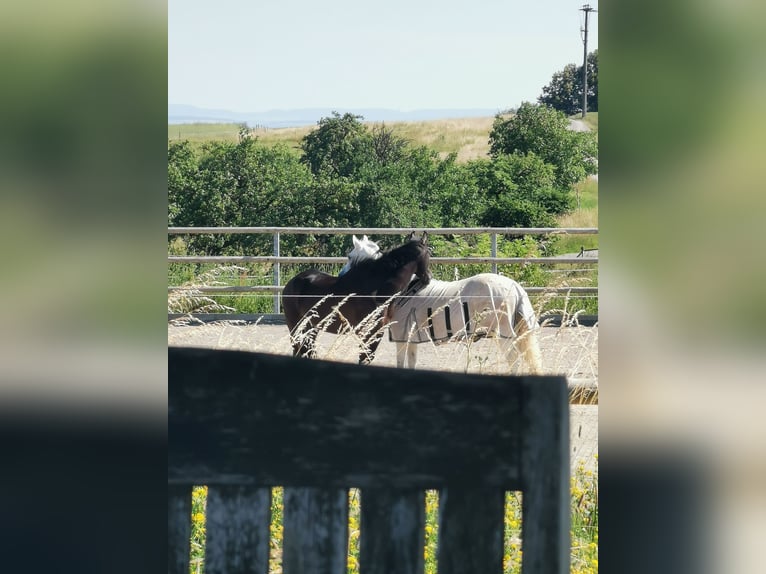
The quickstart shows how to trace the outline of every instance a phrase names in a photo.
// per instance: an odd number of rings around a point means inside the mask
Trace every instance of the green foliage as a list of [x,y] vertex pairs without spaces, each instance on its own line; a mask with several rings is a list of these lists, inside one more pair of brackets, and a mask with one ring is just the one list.
[[198,160],[188,141],[170,143],[168,147],[168,225],[173,226],[178,225],[177,220],[179,212],[195,193]]
[[512,116],[497,115],[490,135],[490,154],[494,160],[504,154],[521,154],[534,153],[546,163],[551,164],[554,168],[556,188],[569,192],[573,185],[596,171],[595,161],[598,155],[597,143],[594,135],[590,132],[577,132],[567,129],[569,122],[565,114],[547,106],[524,102]]
[[303,153],[301,161],[308,165],[312,174],[317,175],[323,174],[333,177],[350,177],[369,160],[373,149],[372,143],[364,125],[360,122],[364,117],[347,113],[342,116],[337,112],[333,112],[331,118],[323,118],[319,121],[317,129],[304,136],[301,146]]
[[[539,103],[549,106],[569,116],[582,111],[582,98],[583,90],[582,65],[569,64],[562,70],[554,73],[551,82],[542,88],[543,94],[538,99]],[[598,49],[588,54],[587,59],[588,88],[587,111],[598,112]]]
[[[212,142],[204,145],[197,158],[187,142],[170,143],[168,157],[169,221],[178,226],[279,226],[302,225],[315,221],[314,196],[314,179],[306,168],[292,152],[282,145],[266,147],[249,137],[242,137],[239,142]],[[264,247],[269,238],[253,236],[236,235],[227,237],[195,236],[189,239],[189,248],[193,253],[212,253],[247,252]],[[300,241],[292,238],[287,241]]]
[[206,538],[206,506],[208,491],[207,486],[195,486],[192,490],[192,500],[190,548],[190,574],[193,572],[201,574],[205,571],[204,567]]
[[468,164],[467,168],[472,174],[478,187],[484,193],[484,209],[479,218],[480,223],[486,226],[509,227],[517,226],[526,227],[555,227],[555,215],[569,211],[573,205],[573,199],[555,187],[554,167],[546,163],[533,152],[523,154],[518,152],[507,155],[501,155],[492,160],[477,160]]
[[587,112],[598,112],[598,50],[595,51],[588,54],[587,59],[587,67],[588,65],[587,75],[588,87]]
[[[572,209],[572,194],[561,186],[560,151],[570,134],[564,116],[548,108],[524,104],[510,121],[496,117],[491,142],[496,147],[493,157],[460,164],[454,153],[443,157],[428,146],[415,146],[383,124],[367,127],[358,115],[333,113],[302,139],[300,156],[283,144],[265,145],[248,130],[241,128],[238,141],[211,141],[198,148],[186,141],[168,143],[168,167],[169,225],[179,226],[440,227],[466,226],[555,227],[556,217]],[[168,248],[190,254],[271,254],[271,237],[259,235],[200,236],[195,234]],[[293,255],[310,256],[336,255],[347,251],[346,237],[331,235],[288,235],[281,239],[282,251]],[[452,245],[445,244],[445,254],[488,252],[490,247],[474,245],[476,238],[465,238]],[[194,273],[204,272],[199,266],[174,266],[175,283],[193,280]],[[526,268],[510,270],[515,276],[537,281]],[[500,148],[518,142],[512,150]],[[252,304],[237,300],[237,306]]]
[[508,194],[497,197],[487,208],[481,220],[482,225],[493,227],[553,227],[556,219],[540,205],[530,200]]
[[550,84],[542,88],[543,95],[538,98],[538,102],[549,106],[567,115],[572,115],[582,110],[582,76],[581,67],[579,68],[574,64],[569,64],[562,70],[554,73]]

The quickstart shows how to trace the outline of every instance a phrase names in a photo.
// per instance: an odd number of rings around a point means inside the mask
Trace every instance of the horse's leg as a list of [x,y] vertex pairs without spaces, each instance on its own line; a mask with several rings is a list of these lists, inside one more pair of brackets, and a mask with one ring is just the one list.
[[417,345],[411,342],[396,342],[397,360],[397,368],[415,368],[417,357]]
[[397,368],[415,368],[417,357],[417,345],[410,342],[396,342],[397,360]]
[[415,368],[417,359],[417,351],[418,347],[415,343],[409,342],[411,343],[407,343],[407,364],[408,368],[413,369]]

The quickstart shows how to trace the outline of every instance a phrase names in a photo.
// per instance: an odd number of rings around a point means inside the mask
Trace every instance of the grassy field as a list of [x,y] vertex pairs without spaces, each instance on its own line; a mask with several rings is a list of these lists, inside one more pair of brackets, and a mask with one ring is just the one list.
[[[443,157],[450,153],[456,153],[459,162],[487,156],[489,148],[488,137],[494,117],[485,117],[411,122],[396,122],[384,123],[398,135],[416,145],[424,145],[436,151]],[[237,141],[240,127],[236,124],[217,124],[196,123],[192,124],[168,124],[168,141],[186,140],[198,145],[214,140]],[[282,128],[253,128],[251,134],[261,142],[268,145],[281,143],[299,152],[301,139],[317,126]],[[369,126],[379,125],[379,122],[364,122]]]
[[451,153],[457,153],[457,162],[464,162],[474,159],[488,157],[489,147],[488,137],[492,127],[493,117],[476,118],[450,119],[415,122],[397,122],[386,124],[399,136],[418,145],[423,145],[437,151],[443,157]]
[[[570,213],[557,217],[558,227],[578,228],[598,228],[598,179],[589,178],[575,185],[575,193],[579,200],[579,207]],[[585,249],[598,249],[598,235],[579,235],[559,238],[556,249],[560,253],[569,253],[578,252],[581,246]]]
[[[398,135],[416,145],[424,145],[436,151],[443,157],[450,153],[456,153],[459,162],[487,156],[489,148],[488,137],[494,118],[488,117],[412,122],[393,122],[384,124]],[[197,123],[193,124],[168,124],[168,141],[187,140],[196,145],[215,140],[237,141],[240,127],[236,124],[216,124]],[[282,128],[253,128],[250,133],[262,143],[269,145],[280,143],[299,152],[301,139],[317,126]],[[378,122],[364,122],[370,127],[381,124]]]
[[[443,157],[451,153],[457,154],[457,162],[466,162],[473,159],[488,157],[489,147],[489,135],[495,117],[448,119],[410,122],[388,122],[384,124],[397,135],[416,145],[426,146],[436,151]],[[192,123],[194,124],[168,124],[168,141],[187,140],[196,145],[215,140],[237,141],[240,128],[238,124]],[[317,126],[282,128],[253,128],[251,132],[260,142],[270,145],[281,143],[299,152],[301,139]],[[598,130],[598,113],[588,113],[584,121],[593,130]],[[380,122],[364,122],[371,127]],[[578,114],[571,119],[581,119]]]
[[214,141],[218,140],[227,141],[238,141],[239,125],[232,123],[189,123],[187,124],[168,124],[168,141],[175,141],[187,140],[193,143],[203,143],[207,141]]

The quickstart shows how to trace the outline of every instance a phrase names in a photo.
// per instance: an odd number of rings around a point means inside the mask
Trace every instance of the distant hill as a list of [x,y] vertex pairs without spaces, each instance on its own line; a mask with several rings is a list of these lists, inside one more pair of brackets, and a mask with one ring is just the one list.
[[354,109],[313,108],[305,109],[271,110],[264,112],[238,112],[227,110],[198,108],[194,106],[179,104],[168,104],[168,124],[177,124],[201,122],[206,123],[245,123],[250,127],[258,126],[275,128],[309,126],[315,125],[321,118],[330,116],[334,110],[341,114],[350,113],[364,117],[364,121],[383,122],[405,122],[460,118],[483,117],[491,117],[503,110],[493,109],[427,109],[404,111],[380,108]]

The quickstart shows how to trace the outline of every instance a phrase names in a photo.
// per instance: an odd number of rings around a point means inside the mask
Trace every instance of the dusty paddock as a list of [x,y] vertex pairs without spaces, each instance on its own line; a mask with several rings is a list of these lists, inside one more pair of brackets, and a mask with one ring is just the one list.
[[[204,325],[168,325],[168,345],[244,350],[290,355],[291,349],[287,327],[283,325],[243,324],[222,322]],[[591,327],[544,327],[540,336],[545,372],[566,375],[570,381],[579,381],[598,384],[598,327]],[[441,345],[422,344],[418,346],[417,369],[424,369],[495,374],[518,371],[518,366],[509,364],[505,357],[506,342],[496,340],[483,340],[478,342]],[[586,468],[595,469],[597,465],[598,439],[598,405],[570,405],[570,430],[573,468],[581,462]],[[318,340],[318,356],[324,359],[351,362],[357,362],[358,348],[352,335],[341,337],[324,334]],[[380,366],[396,366],[395,344],[384,339],[372,364]]]

